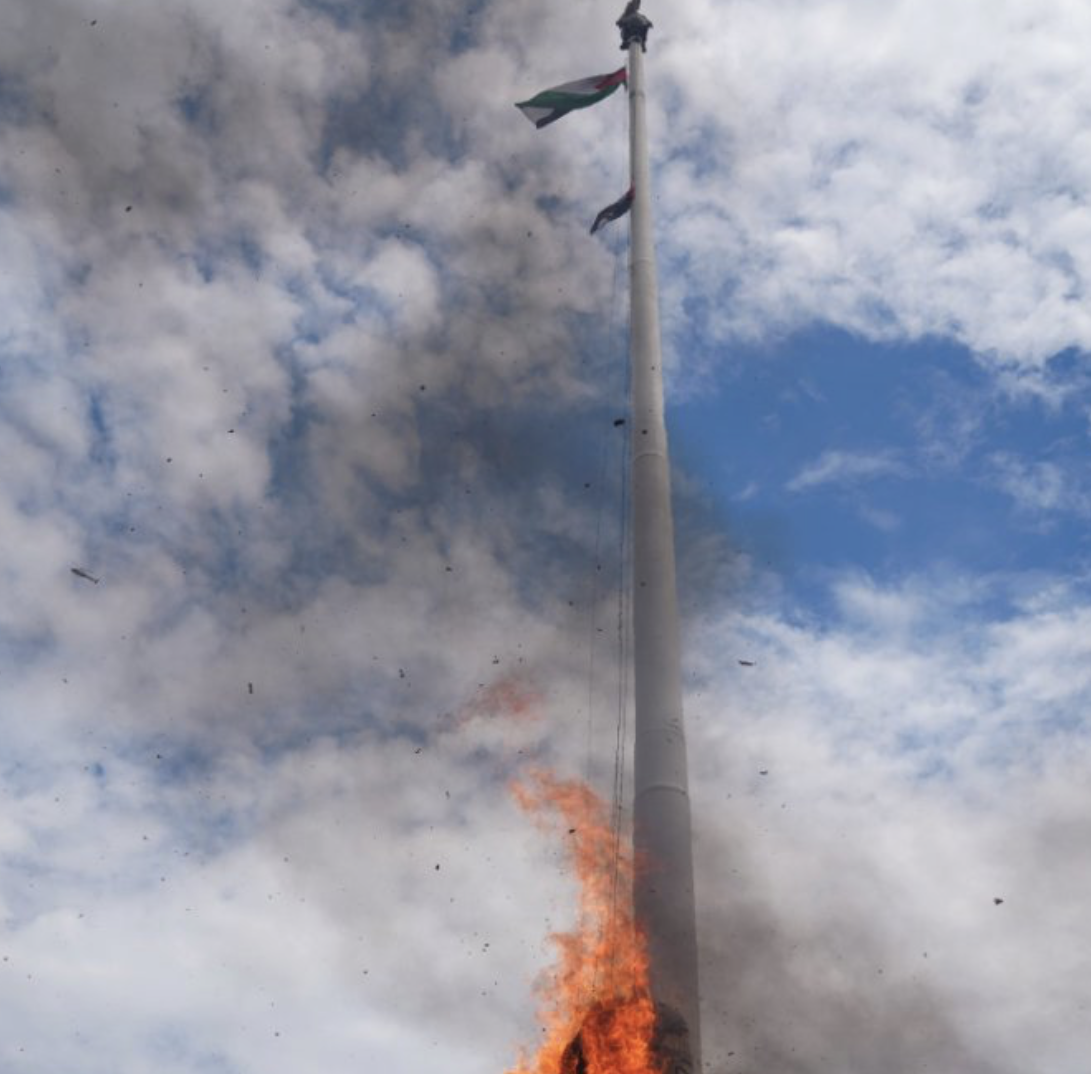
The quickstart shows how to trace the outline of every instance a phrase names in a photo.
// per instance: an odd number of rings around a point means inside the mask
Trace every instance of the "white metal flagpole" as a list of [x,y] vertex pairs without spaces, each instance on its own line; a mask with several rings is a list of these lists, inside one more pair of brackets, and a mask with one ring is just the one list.
[[700,1070],[700,1035],[695,906],[686,750],[683,720],[679,629],[668,447],[665,418],[646,119],[644,38],[651,24],[640,14],[637,0],[618,21],[629,56],[630,151],[632,188],[630,329],[633,576],[633,625],[635,692],[634,779],[634,842],[639,864],[634,885],[635,912],[648,940],[652,991],[659,1010],[659,1037],[670,1074]]

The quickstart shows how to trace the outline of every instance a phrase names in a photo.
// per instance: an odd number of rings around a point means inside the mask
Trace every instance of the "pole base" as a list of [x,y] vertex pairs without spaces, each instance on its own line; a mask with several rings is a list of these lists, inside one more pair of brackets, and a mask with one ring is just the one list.
[[693,1074],[693,1060],[688,1026],[680,1013],[663,1003],[657,1003],[655,1034],[653,1038],[653,1050],[663,1074]]

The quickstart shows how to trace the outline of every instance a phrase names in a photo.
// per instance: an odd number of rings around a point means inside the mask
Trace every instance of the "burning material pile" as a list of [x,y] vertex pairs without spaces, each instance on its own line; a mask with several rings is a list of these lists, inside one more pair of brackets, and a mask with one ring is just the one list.
[[538,983],[544,1039],[534,1057],[524,1056],[507,1074],[661,1074],[653,1052],[656,1014],[648,982],[648,961],[644,942],[634,922],[631,898],[633,864],[630,850],[611,827],[606,804],[581,782],[560,780],[546,772],[537,772],[514,785],[513,792],[519,804],[541,824],[566,832],[567,848],[580,885],[578,923],[574,931],[550,936],[557,952],[557,965]]

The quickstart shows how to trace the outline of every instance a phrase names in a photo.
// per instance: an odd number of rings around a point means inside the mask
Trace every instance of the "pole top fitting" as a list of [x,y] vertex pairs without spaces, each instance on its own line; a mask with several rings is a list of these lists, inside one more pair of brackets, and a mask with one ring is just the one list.
[[628,0],[624,11],[616,23],[621,33],[621,50],[628,50],[634,42],[640,45],[642,50],[646,52],[646,40],[648,31],[653,25],[649,19],[639,11],[641,0]]

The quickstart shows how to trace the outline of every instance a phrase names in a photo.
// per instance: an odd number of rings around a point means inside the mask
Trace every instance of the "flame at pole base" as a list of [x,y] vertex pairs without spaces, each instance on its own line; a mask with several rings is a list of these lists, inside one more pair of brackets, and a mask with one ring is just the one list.
[[578,1032],[567,1045],[561,1058],[559,1074],[593,1074],[618,1071],[660,1071],[653,1061],[651,1045],[654,1033],[655,1014],[653,1005],[648,997],[642,996],[633,1000],[596,1004],[588,1011]]
[[535,1055],[525,1057],[506,1074],[691,1074],[686,1024],[677,1014],[655,1004],[649,986],[647,946],[634,920],[631,897],[633,868],[632,854],[610,825],[607,807],[583,782],[561,780],[540,770],[512,786],[518,803],[543,826],[564,826],[567,849],[580,886],[578,924],[574,931],[550,936],[558,955],[556,968],[538,982],[543,1039]]
[[631,1068],[621,1065],[627,1046],[624,1039],[635,1031],[641,1039],[649,1042],[647,1053],[640,1061],[659,1074],[693,1074],[688,1028],[679,1014],[663,1004],[653,1004],[642,1000],[637,1011],[626,1005],[620,1007],[598,1006],[589,1012],[578,1034],[570,1043],[562,1056],[560,1074],[590,1074],[594,1071],[626,1071]]

